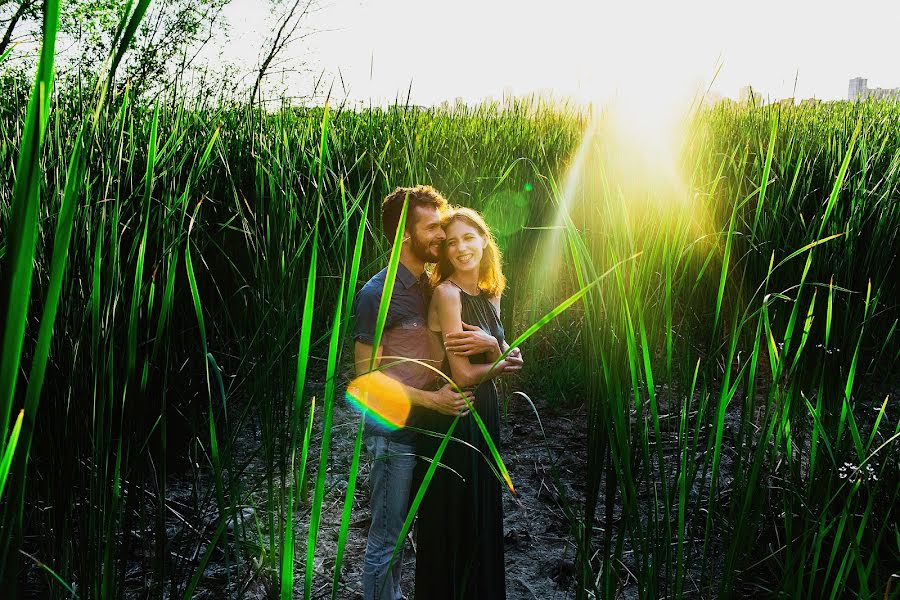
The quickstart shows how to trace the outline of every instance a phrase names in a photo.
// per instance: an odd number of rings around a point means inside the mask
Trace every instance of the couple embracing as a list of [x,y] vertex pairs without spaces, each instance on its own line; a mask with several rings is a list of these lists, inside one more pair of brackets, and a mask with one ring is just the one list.
[[[385,198],[381,209],[384,234],[393,241],[405,200],[408,206],[399,263],[375,364],[391,380],[388,388],[410,406],[401,427],[391,431],[367,417],[363,436],[371,458],[371,521],[363,569],[364,600],[401,600],[400,582],[402,555],[390,560],[409,508],[409,503],[448,429],[457,422],[418,510],[415,591],[416,600],[505,600],[502,495],[488,446],[467,406],[474,406],[496,446],[499,441],[500,413],[495,377],[520,371],[524,363],[518,348],[493,365],[508,348],[500,318],[500,299],[505,283],[497,244],[480,214],[468,208],[452,207],[432,186],[401,187]],[[385,268],[366,283],[354,299],[356,374],[363,375],[370,371],[377,317],[387,272]],[[463,389],[465,400],[444,378],[436,377],[436,367]]]

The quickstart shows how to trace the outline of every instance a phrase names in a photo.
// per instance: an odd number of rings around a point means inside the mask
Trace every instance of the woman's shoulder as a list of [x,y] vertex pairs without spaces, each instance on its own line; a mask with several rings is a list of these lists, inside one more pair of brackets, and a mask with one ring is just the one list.
[[433,300],[440,302],[452,301],[454,300],[459,301],[460,295],[460,290],[453,283],[448,280],[444,280],[435,286],[432,295]]

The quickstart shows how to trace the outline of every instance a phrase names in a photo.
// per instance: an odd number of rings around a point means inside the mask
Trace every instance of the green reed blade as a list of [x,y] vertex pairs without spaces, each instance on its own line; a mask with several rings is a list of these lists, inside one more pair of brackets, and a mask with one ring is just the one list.
[[[310,344],[314,305],[317,270],[318,244],[318,231],[319,225],[317,221],[314,227],[309,268],[302,317],[296,369],[293,408],[291,414],[291,447],[296,449],[296,432],[299,420],[302,418],[303,410],[302,404],[310,353]],[[305,476],[305,463],[301,468],[301,477]]]
[[[354,443],[347,487],[338,534],[331,594],[331,600],[336,600],[340,578],[344,553],[352,509],[362,445],[362,439],[364,428],[364,419],[361,418]],[[345,305],[350,307],[350,296],[355,292],[361,260],[369,203],[368,197],[361,213],[350,268],[350,275],[346,291]],[[350,321],[346,321],[341,336],[345,335]]]
[[638,252],[630,257],[620,261],[611,267],[593,281],[582,287],[530,326],[511,343],[509,348],[497,358],[497,360],[492,364],[492,368],[509,355],[512,350],[532,336],[544,326],[555,318],[580,299],[610,274],[614,272],[622,265],[637,258],[642,253]]
[[318,536],[329,452],[335,390],[335,374],[341,347],[340,343],[342,303],[344,288],[343,276],[339,288],[333,321],[326,370],[324,410],[322,432],[322,436],[314,498],[309,524],[307,547],[306,567],[304,585],[304,599],[309,600],[311,592],[315,551]]
[[[208,415],[208,429],[210,440],[210,448],[219,517],[220,522],[227,522],[222,475],[222,462],[219,450],[217,430],[215,420],[215,413],[212,401],[212,391],[210,377],[211,355],[208,350],[206,331],[201,300],[194,270],[192,263],[190,246],[191,242],[190,231],[195,220],[199,207],[199,203],[195,209],[191,222],[184,251],[185,267],[195,314],[198,323],[206,377],[208,401],[207,405]],[[212,367],[217,368],[213,360]],[[226,562],[228,554],[226,547]]]
[[5,446],[4,452],[0,461],[0,499],[2,499],[3,493],[18,441],[22,425],[24,414],[24,409],[19,412],[8,441]]
[[358,472],[364,428],[364,420],[360,419],[354,444],[347,486],[338,535],[331,595],[331,600],[336,600],[341,573],[341,569],[352,510]]
[[[53,331],[68,259],[70,239],[74,221],[76,205],[84,175],[84,154],[83,139],[86,128],[82,127],[75,141],[66,176],[66,182],[54,239],[53,251],[47,295],[41,320],[37,346],[32,364],[25,404],[29,423],[34,423],[43,384]],[[30,430],[26,435],[26,447],[30,448]]]
[[381,343],[381,339],[386,320],[398,268],[408,212],[409,200],[407,196],[404,201],[396,231],[389,262],[386,273],[384,286],[379,304],[372,346],[372,355],[370,359],[370,370],[374,370],[376,366],[377,350]]
[[138,311],[142,297],[143,270],[149,225],[149,214],[153,184],[153,175],[156,159],[159,106],[158,101],[154,107],[153,116],[151,120],[143,200],[143,230],[138,251],[135,273],[130,314],[128,328],[127,363],[127,372],[130,377],[135,366],[137,347],[137,331]]
[[172,309],[178,259],[178,253],[174,248],[170,253],[168,265],[166,272],[166,285],[164,289],[160,312],[157,324],[153,348],[151,354],[151,361],[155,363],[159,351],[162,346],[163,333],[168,321],[169,314]]
[[[814,318],[814,312],[818,290],[814,290],[812,298],[810,302],[803,328],[800,342],[794,354],[793,360],[790,369],[792,371],[796,368],[801,354],[807,342]],[[787,348],[787,342],[785,342],[785,348]]]
[[771,121],[770,133],[764,166],[761,177],[761,181],[758,199],[752,231],[755,236],[757,229],[767,188],[774,151],[775,143],[780,116],[777,113],[775,117],[770,117]]
[[729,272],[733,242],[737,224],[738,205],[735,205],[732,210],[731,217],[726,235],[726,241],[720,274],[718,291],[716,299],[716,307],[713,325],[714,331],[718,325],[727,277]]
[[294,539],[293,508],[295,486],[301,496],[306,489],[306,468],[313,423],[315,404],[315,397],[311,398],[307,424],[301,442],[301,457],[298,471],[294,471],[294,458],[297,446],[297,427],[303,413],[303,399],[311,346],[311,336],[317,272],[318,242],[319,224],[316,220],[313,231],[312,243],[301,326],[295,377],[295,386],[290,429],[291,473],[295,478],[293,484],[289,485],[289,494],[281,550],[282,557],[280,579],[281,599],[291,598],[293,594],[295,544]]
[[33,562],[36,567],[44,571],[53,578],[53,580],[65,589],[73,600],[79,598],[79,597],[75,590],[54,570],[48,565],[23,550],[18,551]]
[[[352,305],[352,295],[356,290],[363,248],[363,244],[367,220],[369,205],[368,198],[364,207],[360,215],[360,222],[358,226],[350,267],[350,273],[346,290],[346,296],[344,300],[344,305],[348,307]],[[346,324],[342,335],[346,334],[349,324],[349,320],[346,320]]]
[[221,125],[217,126],[206,147],[198,163],[197,172],[202,172],[207,165],[209,161],[213,147],[218,139],[221,129]]
[[49,0],[44,3],[42,44],[33,87],[27,107],[16,166],[8,223],[6,278],[8,299],[4,325],[2,356],[0,367],[0,427],[5,438],[10,419],[24,340],[24,335],[32,284],[32,278],[38,229],[38,217],[40,201],[41,155],[49,113],[50,98],[54,76],[55,43],[58,29],[60,5],[59,0]]
[[862,120],[858,120],[842,162],[826,206],[818,232],[817,237],[821,238],[824,233],[825,229],[835,205],[840,191],[843,185],[849,166],[857,139],[861,130]]
[[[199,292],[192,263],[190,247],[190,237],[188,237],[184,252],[185,267],[194,308],[199,327],[199,332],[201,340],[201,347],[204,357],[208,354],[206,331]],[[199,206],[198,206],[194,213],[195,217]],[[207,385],[209,383],[207,374]]]
[[387,581],[391,567],[397,558],[429,485],[439,464],[447,445],[452,437],[452,434],[459,420],[458,415],[451,423],[448,429],[430,461],[429,466],[424,475],[416,494],[413,499],[397,540],[388,567],[388,571],[382,584],[382,588]]
[[[288,496],[285,508],[285,520],[281,542],[280,589],[279,599],[284,600],[292,600],[293,594],[294,544],[294,534],[293,511],[295,485],[288,485]],[[290,466],[292,474],[294,471],[294,453],[292,453]],[[310,424],[314,411],[314,399],[309,414]]]
[[210,539],[207,545],[204,553],[193,574],[193,575],[182,596],[183,600],[190,600],[195,597],[195,592],[205,571],[207,565],[211,559],[216,548],[219,539],[225,532],[227,525],[227,520],[221,519],[213,535]]
[[[308,461],[310,444],[312,436],[316,403],[316,397],[312,396],[310,400],[309,413],[307,416],[307,422],[301,442],[301,455],[297,478],[295,481],[297,490],[299,490],[299,494],[306,494],[308,485],[307,478],[307,465]],[[292,529],[293,525],[291,519],[286,519],[286,527],[291,527],[291,552],[283,551],[286,556],[290,556],[290,560],[293,561],[294,535]],[[291,563],[290,572],[287,576],[282,571],[282,582],[285,583],[285,577],[288,577],[291,589],[293,584],[293,568]],[[293,498],[293,490],[294,486],[291,486],[291,498]],[[307,498],[301,498],[301,502],[305,502]],[[293,506],[290,506],[289,512],[293,510]],[[281,588],[283,594],[285,588]]]
[[[294,489],[298,490],[301,494],[306,488],[306,468],[314,421],[316,399],[314,395],[310,401],[309,413],[301,445],[301,459],[299,469],[299,478],[294,485],[289,485],[289,494],[282,545],[281,598],[287,598],[293,597],[295,535],[293,529],[293,519]],[[294,460],[292,455],[291,466],[293,471]]]
[[15,42],[10,44],[10,45],[0,56],[0,64],[2,64],[10,55],[15,48],[18,43],[19,42]]
[[[124,55],[128,47],[133,40],[139,25],[149,7],[151,0],[138,0],[137,4],[130,16],[122,32],[120,40],[118,38],[117,50],[113,57],[109,71],[109,79],[113,78]],[[123,16],[128,13],[131,6],[131,0],[129,0],[129,4]]]

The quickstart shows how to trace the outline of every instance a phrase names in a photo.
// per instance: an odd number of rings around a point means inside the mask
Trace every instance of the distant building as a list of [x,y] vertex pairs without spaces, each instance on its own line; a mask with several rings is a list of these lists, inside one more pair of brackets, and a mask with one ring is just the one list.
[[813,106],[817,105],[821,103],[821,100],[814,98],[806,98],[802,100],[801,99],[800,106]]
[[849,84],[848,97],[849,101],[858,101],[871,98],[877,100],[887,99],[894,100],[900,100],[900,88],[868,88],[866,78],[857,77],[850,80]]
[[876,88],[872,89],[868,89],[867,92],[866,97],[878,100],[883,99],[900,100],[900,88]]
[[794,97],[788,97],[790,98],[785,98],[778,101],[778,105],[781,107],[791,107],[795,105],[795,101]]
[[848,98],[850,101],[854,101],[865,98],[867,87],[867,79],[859,77],[850,79],[849,83]]

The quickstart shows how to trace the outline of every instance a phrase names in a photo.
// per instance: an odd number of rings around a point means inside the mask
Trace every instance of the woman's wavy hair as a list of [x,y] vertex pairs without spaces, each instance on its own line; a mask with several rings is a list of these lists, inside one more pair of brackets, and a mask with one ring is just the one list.
[[[501,253],[495,239],[481,214],[471,208],[453,206],[442,216],[441,225],[446,230],[454,221],[464,221],[476,229],[487,241],[479,267],[478,289],[490,297],[501,296],[506,284],[506,279],[502,271]],[[442,249],[440,258],[430,275],[430,283],[434,288],[449,277],[454,270],[445,253]]]

